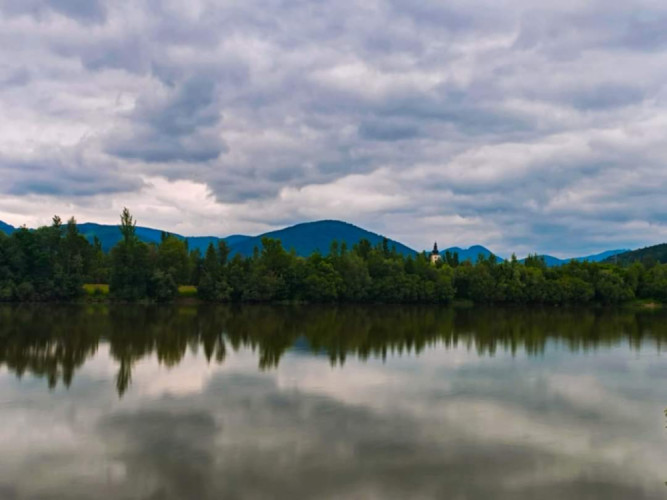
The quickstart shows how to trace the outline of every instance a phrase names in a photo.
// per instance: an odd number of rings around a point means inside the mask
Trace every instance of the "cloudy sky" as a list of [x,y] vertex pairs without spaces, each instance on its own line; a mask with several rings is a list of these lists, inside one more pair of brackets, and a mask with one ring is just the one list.
[[112,224],[126,204],[142,224],[192,235],[253,234],[307,220],[342,219],[389,236],[421,250],[437,239],[441,246],[483,244],[502,254],[536,251],[568,256],[614,248],[635,247],[667,241],[667,141],[664,134],[667,123],[667,4],[657,0],[615,2],[568,0],[468,0],[404,2],[396,0],[243,0],[0,0],[0,221],[32,226],[48,222],[53,214]]

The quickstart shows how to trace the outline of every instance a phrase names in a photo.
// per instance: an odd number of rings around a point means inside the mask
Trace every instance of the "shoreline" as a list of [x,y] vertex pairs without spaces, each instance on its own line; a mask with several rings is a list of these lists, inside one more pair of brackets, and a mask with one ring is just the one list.
[[496,302],[478,303],[465,299],[456,299],[448,303],[420,302],[343,301],[323,302],[298,300],[280,301],[208,301],[191,294],[184,294],[176,297],[170,301],[158,301],[147,299],[132,301],[113,298],[107,294],[101,295],[85,295],[76,299],[68,301],[14,301],[0,302],[0,305],[81,305],[165,305],[188,306],[211,305],[244,306],[249,305],[289,306],[417,306],[440,307],[459,309],[465,309],[477,307],[486,307],[521,308],[532,307],[557,309],[580,308],[605,309],[632,309],[650,311],[656,311],[664,309],[667,305],[659,301],[643,299],[636,299],[615,304],[605,304],[597,302],[583,303],[567,303],[561,304]]

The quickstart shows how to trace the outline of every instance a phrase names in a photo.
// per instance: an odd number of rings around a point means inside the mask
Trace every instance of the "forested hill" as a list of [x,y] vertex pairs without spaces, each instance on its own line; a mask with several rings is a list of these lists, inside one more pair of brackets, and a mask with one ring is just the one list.
[[[93,223],[84,223],[78,225],[80,231],[91,243],[96,236],[100,241],[103,249],[106,253],[121,240],[122,236],[118,225],[105,225]],[[189,249],[193,250],[198,248],[203,254],[210,243],[217,244],[218,240],[223,239],[213,236],[187,237],[173,233],[169,233],[181,240],[187,240]],[[162,238],[163,231],[161,230],[144,227],[136,227],[136,236],[142,241],[146,243],[159,243]],[[224,239],[231,245],[250,237],[238,235],[234,235]]]
[[[550,255],[540,255],[544,260],[548,267],[559,266],[564,265],[573,260],[579,262],[602,262],[616,255],[630,251],[626,249],[618,249],[616,250],[610,250],[596,254],[579,257],[561,259]],[[525,259],[521,259],[521,263],[525,261]]]
[[[441,256],[444,257],[448,251],[451,255],[458,254],[459,261],[469,261],[475,263],[481,256],[486,259],[495,254],[482,245],[475,245],[468,248],[452,247],[440,251]],[[496,255],[497,260],[500,262],[505,260]]]
[[[103,251],[108,253],[122,238],[120,230],[117,225],[108,225],[93,223],[78,224],[79,231],[91,244],[96,236],[100,241]],[[172,233],[168,233],[180,240],[187,240],[188,246],[190,250],[199,249],[203,254],[210,243],[216,244],[219,240],[224,239],[229,246],[233,246],[252,237],[243,235],[233,235],[223,238],[212,236],[206,236],[188,237]],[[164,233],[162,230],[144,227],[136,227],[136,234],[140,241],[147,243],[152,243],[159,244]],[[10,225],[0,221],[0,232],[10,235],[17,229]]]
[[611,250],[588,256],[584,257],[579,257],[574,260],[580,261],[597,262],[602,262],[612,257],[629,251],[629,249],[617,249],[615,250]]
[[[349,223],[333,220],[323,220],[294,225],[284,229],[270,232],[231,245],[231,254],[240,254],[246,256],[252,255],[255,247],[262,248],[261,239],[265,237],[280,240],[286,250],[294,249],[297,255],[307,257],[317,250],[324,254],[328,254],[330,246],[333,241],[343,242],[351,249],[353,245],[366,238],[373,246],[384,241],[384,236],[368,231]],[[388,240],[389,248],[395,247],[397,252],[403,255],[415,255],[417,252],[397,241]]]
[[12,226],[1,221],[0,222],[0,232],[3,232],[9,235],[10,234],[14,232],[15,228]]
[[667,243],[664,243],[631,251],[627,251],[608,258],[604,262],[623,264],[629,264],[634,262],[651,263],[659,262],[660,263],[667,263]]
[[[626,249],[621,249],[617,250],[611,250],[596,254],[579,257],[561,259],[550,255],[539,255],[548,267],[560,266],[568,263],[573,260],[579,262],[601,262],[608,258],[629,251]],[[480,256],[486,259],[495,254],[483,246],[476,245],[468,248],[452,247],[445,249],[440,252],[443,257],[449,252],[452,254],[458,254],[459,261],[463,262],[467,260],[472,262],[476,262]],[[497,262],[502,262],[504,259],[496,255]],[[518,260],[522,263],[526,261],[526,258]]]

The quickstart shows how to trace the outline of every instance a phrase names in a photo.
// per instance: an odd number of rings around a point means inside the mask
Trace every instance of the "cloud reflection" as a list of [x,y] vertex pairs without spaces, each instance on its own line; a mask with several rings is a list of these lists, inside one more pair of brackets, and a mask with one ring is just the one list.
[[[427,310],[388,314],[395,328],[383,328],[383,314],[354,310],[332,316],[347,325],[361,324],[350,338],[317,322],[316,313],[274,313],[271,329],[253,321],[271,309],[258,308],[248,312],[229,312],[223,329],[213,329],[228,345],[221,363],[215,362],[215,348],[206,347],[207,336],[193,338],[180,329],[194,319],[143,311],[151,319],[139,326],[161,329],[122,348],[113,344],[122,333],[129,342],[133,331],[115,328],[129,324],[117,317],[92,357],[79,368],[69,388],[57,387],[52,394],[30,376],[18,382],[8,372],[0,375],[4,451],[0,451],[0,490],[17,498],[70,497],[165,499],[195,498],[547,498],[662,498],[667,468],[662,411],[667,393],[655,371],[659,328],[635,331],[629,325],[659,325],[662,317],[608,312],[589,318],[562,311],[540,314],[522,311],[486,313],[437,313],[433,340],[419,338],[432,327]],[[258,371],[257,360],[269,346],[280,346],[308,339],[310,347],[282,352],[279,365]],[[120,354],[133,360],[132,385],[120,400],[112,383]],[[339,349],[354,339],[359,342],[341,364],[326,354],[336,344]],[[523,332],[515,349],[510,341],[489,352],[483,338],[494,333],[496,341]],[[362,347],[374,337],[381,339],[366,357]],[[580,330],[569,331],[570,317],[579,319]],[[552,331],[540,345],[537,331]],[[410,326],[402,331],[397,314]],[[591,344],[594,332],[606,334]],[[588,335],[574,341],[575,331]],[[166,346],[182,353],[176,358]],[[372,331],[364,341],[356,336]]]

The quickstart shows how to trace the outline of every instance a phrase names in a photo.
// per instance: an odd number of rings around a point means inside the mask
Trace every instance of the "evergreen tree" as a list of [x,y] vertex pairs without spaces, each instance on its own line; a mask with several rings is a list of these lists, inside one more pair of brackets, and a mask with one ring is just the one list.
[[116,298],[124,300],[138,300],[148,297],[149,288],[148,284],[153,272],[150,265],[149,252],[148,246],[136,238],[136,222],[126,207],[121,214],[121,223],[119,227],[123,238],[117,245],[112,248],[110,255],[111,270],[110,275],[110,292]]

